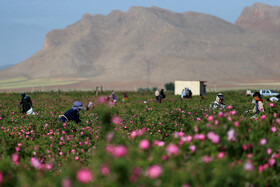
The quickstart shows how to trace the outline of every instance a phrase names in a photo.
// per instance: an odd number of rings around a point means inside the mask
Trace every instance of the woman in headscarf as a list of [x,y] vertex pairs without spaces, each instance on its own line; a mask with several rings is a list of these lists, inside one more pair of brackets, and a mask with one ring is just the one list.
[[[20,103],[18,105],[19,108],[22,104],[22,111],[23,113],[27,113],[27,111],[29,111],[32,107],[32,102],[29,96],[25,93],[21,93],[22,98]],[[33,114],[33,111],[32,112]]]
[[223,103],[224,97],[225,96],[221,93],[220,93],[216,96],[216,100],[210,104],[210,108],[215,109],[219,107],[224,108],[225,108],[226,105]]
[[81,102],[77,101],[75,101],[71,110],[70,108],[64,115],[60,115],[59,121],[65,123],[65,122],[74,121],[77,123],[79,123],[82,121],[79,118],[79,111],[82,110],[86,110],[87,108],[83,106]]

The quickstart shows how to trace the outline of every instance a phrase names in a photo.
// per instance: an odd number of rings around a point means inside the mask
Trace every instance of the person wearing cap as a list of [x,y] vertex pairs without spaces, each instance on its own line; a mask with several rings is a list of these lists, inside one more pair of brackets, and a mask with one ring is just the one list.
[[280,93],[279,95],[272,97],[268,98],[267,101],[270,102],[278,102],[280,97]]
[[216,100],[210,104],[210,108],[215,109],[219,107],[224,108],[225,108],[226,105],[223,103],[224,97],[222,93],[220,93],[216,96]]
[[110,96],[110,100],[114,102],[115,104],[117,101],[117,97],[115,93],[116,92],[112,92]]
[[21,93],[22,98],[20,103],[18,105],[19,108],[22,104],[22,111],[23,113],[27,113],[32,107],[32,102],[29,96],[25,93]]
[[71,110],[70,108],[64,115],[60,115],[59,121],[65,123],[65,122],[74,121],[77,123],[80,123],[81,121],[79,117],[79,111],[82,110],[87,110],[87,108],[83,106],[81,102],[77,101],[75,101]]

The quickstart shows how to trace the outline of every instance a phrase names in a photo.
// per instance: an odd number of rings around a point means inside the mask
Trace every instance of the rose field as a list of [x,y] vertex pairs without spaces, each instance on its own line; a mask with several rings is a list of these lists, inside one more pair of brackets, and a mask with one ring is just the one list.
[[[280,126],[279,103],[271,103],[264,101],[266,111],[254,119],[250,118],[253,114],[245,112],[253,109],[252,98],[245,96],[245,91],[231,91],[224,92],[226,109],[209,110],[209,104],[215,100],[217,93],[209,93],[203,101],[198,95],[192,99],[181,100],[179,96],[167,92],[167,98],[161,103],[157,103],[153,92],[128,92],[128,100],[122,101],[123,93],[117,93],[118,101],[116,107],[105,99],[109,92],[96,97],[94,92],[42,92],[26,93],[31,97],[36,115],[23,115],[17,105],[21,100],[20,93],[0,93],[0,186],[61,186],[65,187],[86,186],[177,186],[181,187],[200,186],[278,186],[280,182]],[[64,123],[58,122],[59,116],[72,107],[74,101],[81,101],[85,106],[91,100],[94,104],[94,108],[88,111],[80,111],[81,123],[77,124],[73,122]]]

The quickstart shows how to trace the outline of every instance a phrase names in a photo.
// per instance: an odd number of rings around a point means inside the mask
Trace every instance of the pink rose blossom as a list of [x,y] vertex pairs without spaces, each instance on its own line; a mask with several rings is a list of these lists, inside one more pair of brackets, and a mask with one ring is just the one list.
[[113,116],[111,120],[112,123],[115,124],[121,124],[122,120],[123,119],[118,116]]
[[270,103],[270,105],[269,103],[270,107],[274,107],[274,103]]
[[136,131],[132,131],[131,133],[131,137],[134,138],[136,138],[137,134],[137,132]]
[[14,153],[11,158],[14,163],[19,164],[19,161],[18,163],[19,159],[19,155],[16,153]]
[[65,178],[63,179],[61,185],[62,183],[62,187],[72,187],[72,184],[70,179],[69,178]]
[[267,141],[264,137],[263,139],[260,140],[260,145],[265,145]]
[[150,166],[147,171],[147,176],[150,178],[154,179],[158,178],[161,174],[162,173],[162,169],[161,166],[157,165],[152,165],[154,166]]
[[145,139],[143,140],[139,143],[139,147],[143,150],[147,150],[149,148],[150,144],[148,140]]
[[266,119],[266,115],[262,115],[260,119],[261,119],[261,121],[265,119]]
[[243,169],[247,171],[253,171],[254,169],[254,167],[251,161],[249,160],[248,159],[244,165]]
[[267,153],[269,156],[272,152],[272,149],[270,148],[267,149]]
[[208,163],[212,161],[212,158],[208,156],[203,156],[203,158],[202,159],[204,163]]
[[109,166],[103,165],[100,167],[100,173],[105,176],[111,173],[110,172],[110,171],[108,167]]
[[35,168],[36,169],[40,169],[41,168],[41,164],[39,160],[37,158],[33,157],[30,159],[31,166]]
[[225,153],[224,152],[220,152],[218,155],[218,159],[222,159],[224,157]]
[[208,132],[207,137],[208,139],[212,141],[213,144],[218,144],[219,142],[219,136],[217,135],[212,131],[210,132]]
[[127,153],[127,148],[125,146],[119,145],[114,147],[113,146],[112,152],[111,152],[113,156],[117,158],[120,157],[124,157]]
[[114,133],[113,132],[109,132],[106,136],[106,139],[109,144],[112,140],[114,136]]
[[3,181],[3,175],[1,171],[0,174],[0,185]]
[[234,129],[230,129],[227,133],[228,138],[227,136],[228,141],[236,142],[234,141],[236,141],[235,134],[235,130]]
[[226,108],[230,110],[232,109],[232,106],[230,105]]
[[170,143],[166,148],[167,155],[169,156],[174,155],[178,155],[179,153],[179,147],[176,145],[172,143]]
[[16,151],[19,152],[20,151],[20,147],[16,147]]
[[190,145],[189,148],[191,151],[191,152],[195,152],[196,148],[196,146],[194,145]]
[[269,165],[272,166],[275,164],[275,159],[274,158],[270,158],[268,161]]
[[219,119],[220,118],[223,117],[223,112],[220,111],[218,114]]
[[90,170],[84,168],[79,170],[78,170],[76,174],[76,177],[79,182],[85,184],[91,182],[93,179],[93,177]]
[[271,129],[272,132],[276,132],[277,130],[277,129],[274,125]]
[[101,96],[97,98],[97,102],[98,104],[102,104],[108,101],[108,98],[105,96]]
[[213,119],[214,119],[212,115],[208,117],[208,121],[213,121]]

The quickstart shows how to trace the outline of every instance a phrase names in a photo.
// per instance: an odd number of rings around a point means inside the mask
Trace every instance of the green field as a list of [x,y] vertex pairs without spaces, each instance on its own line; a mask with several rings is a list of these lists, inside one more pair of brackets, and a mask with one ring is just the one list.
[[[17,106],[21,98],[19,93],[0,93],[0,186],[7,186],[147,186],[177,186],[181,187],[194,186],[278,186],[280,182],[280,137],[279,131],[280,127],[279,103],[272,104],[264,101],[266,111],[255,119],[251,119],[252,113],[245,113],[254,106],[251,102],[253,98],[245,96],[245,91],[230,91],[224,92],[226,109],[211,110],[208,105],[215,100],[216,93],[207,94],[205,101],[196,96],[188,100],[183,100],[171,93],[167,93],[167,98],[161,103],[156,103],[153,92],[128,92],[128,99],[123,101],[121,92],[117,92],[118,100],[116,107],[105,100],[103,96],[109,96],[110,92],[106,92],[101,96],[96,97],[94,92],[40,92],[26,93],[31,97],[36,115],[29,116],[21,113]],[[73,102],[79,100],[85,105],[91,100],[95,107],[88,111],[80,111],[80,118],[82,122],[78,124],[71,122],[64,124],[58,122],[58,117],[72,107]]]
[[0,80],[0,89],[4,89],[23,88],[33,88],[38,87],[55,86],[66,85],[79,83],[81,81],[77,80],[68,80],[53,78],[46,78],[34,79],[30,80],[24,77],[19,77],[15,78],[3,80]]

